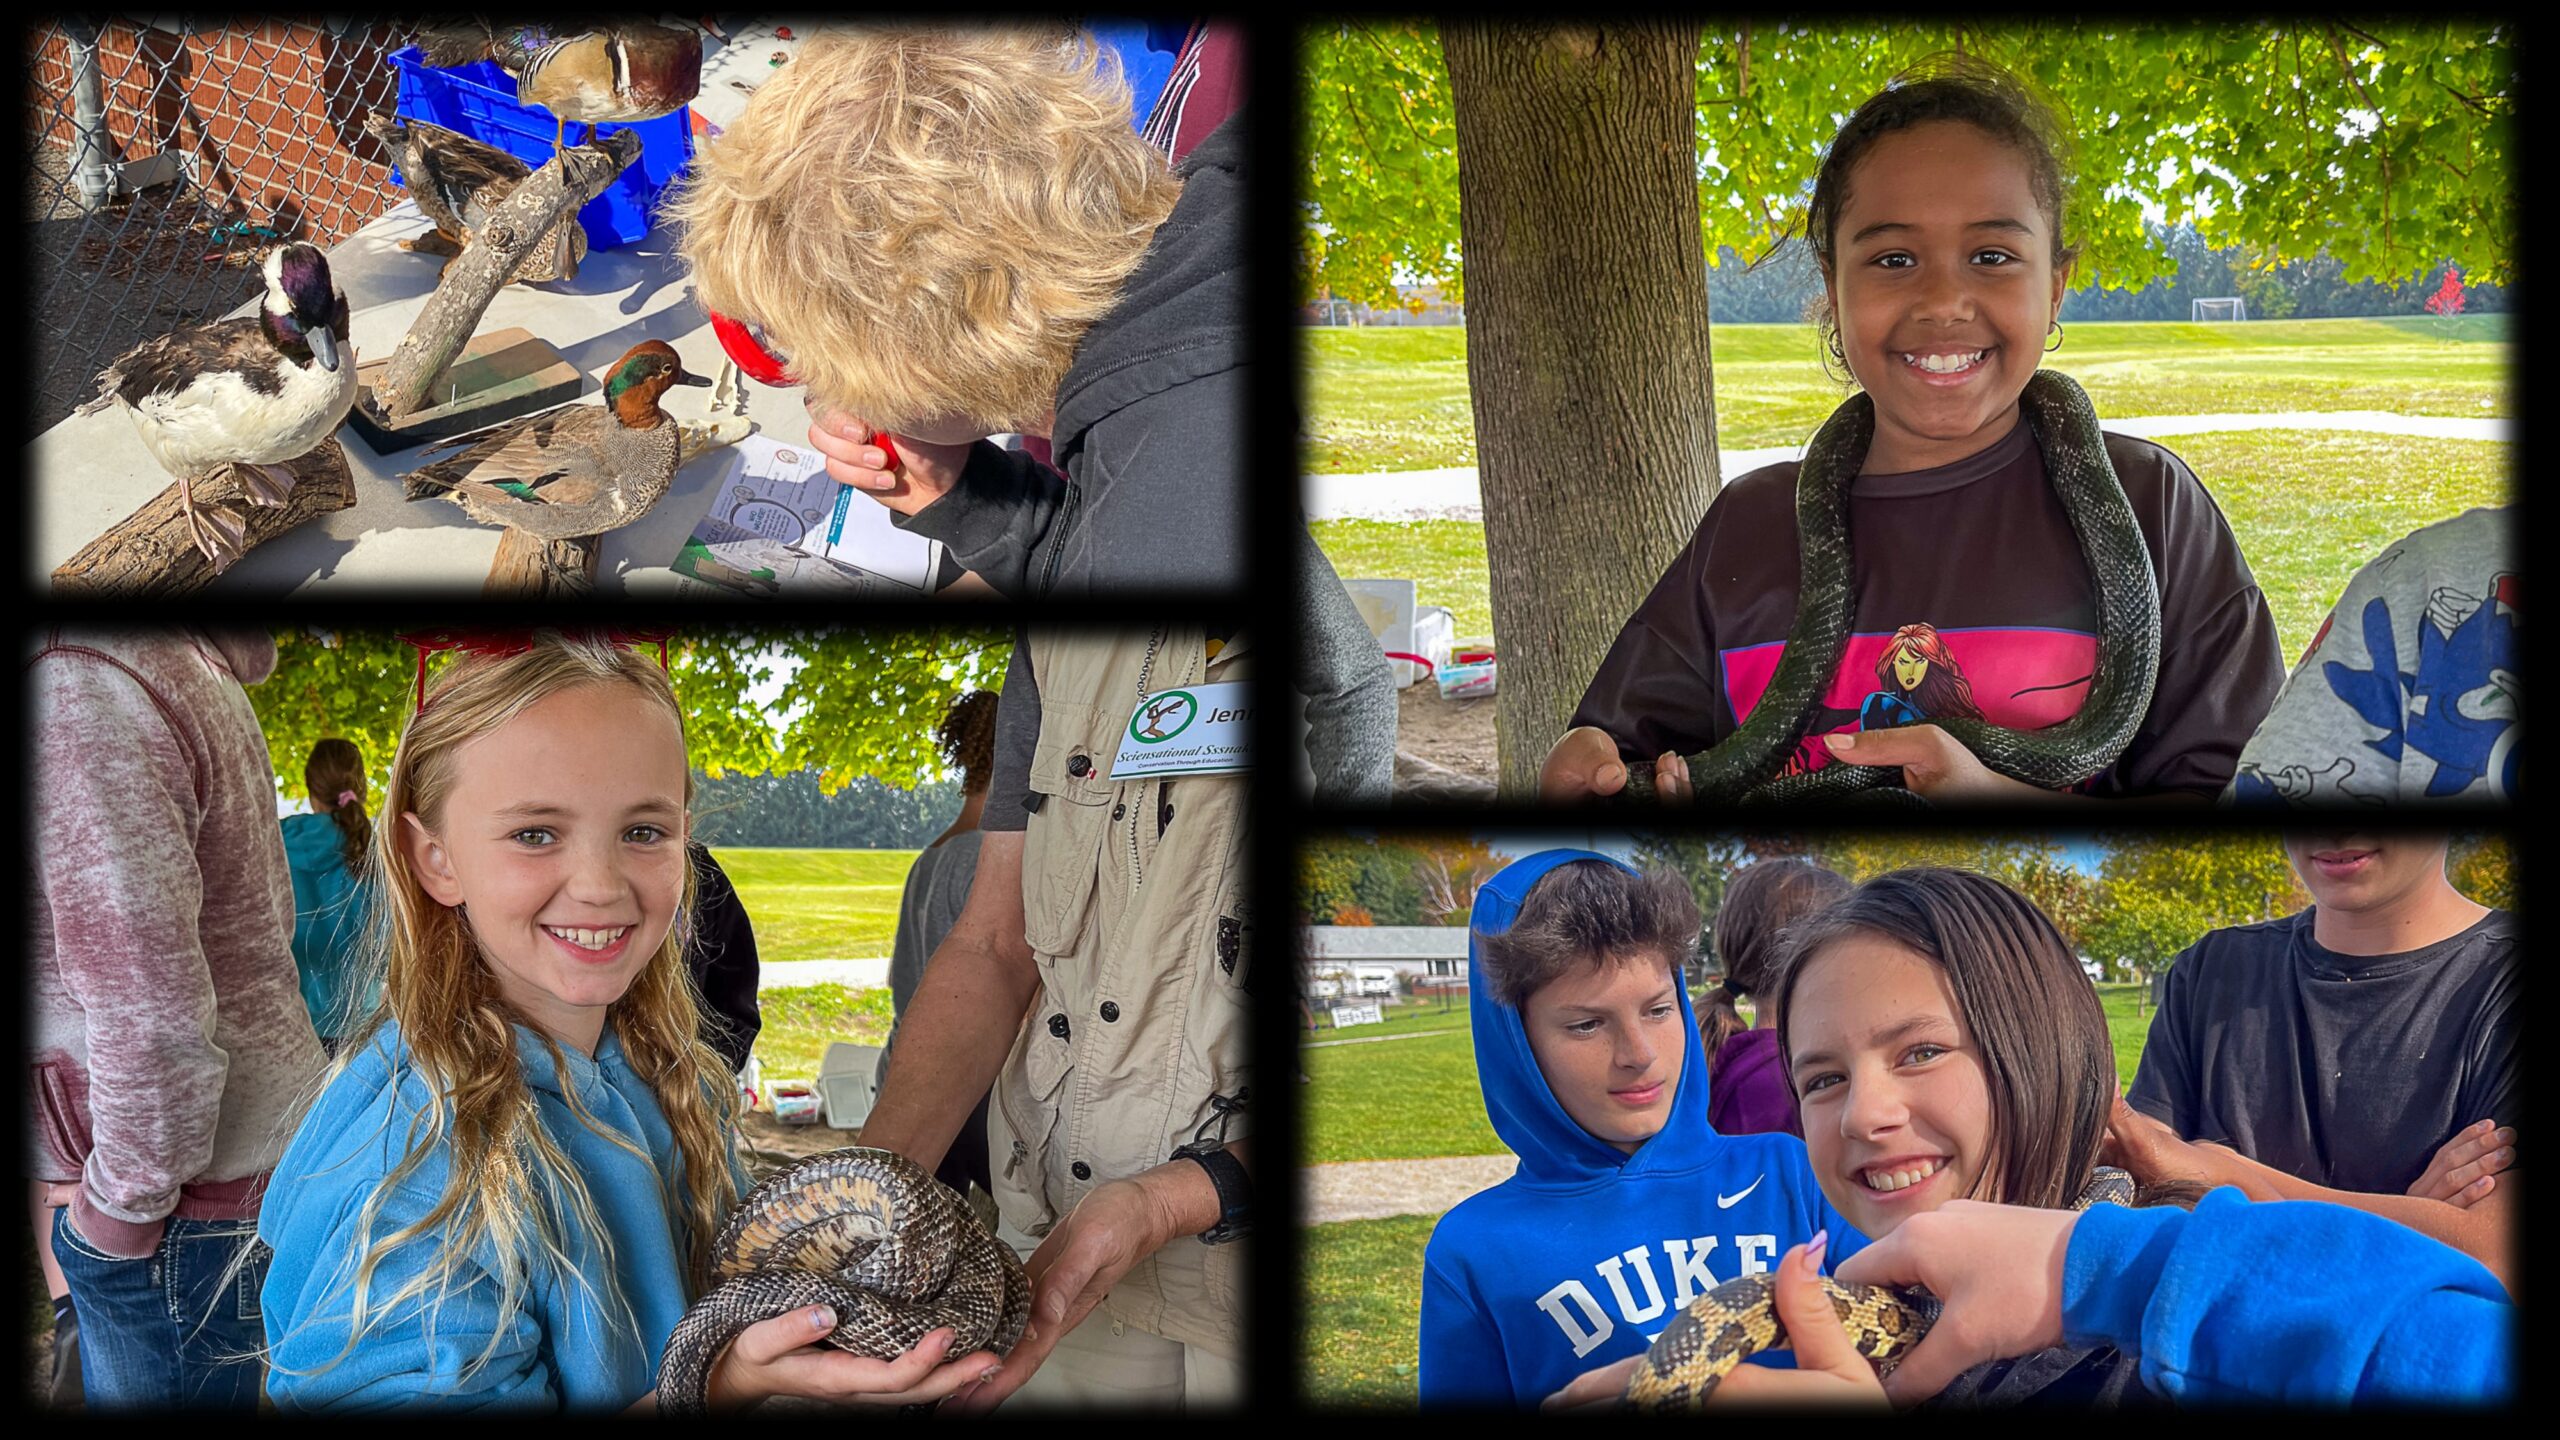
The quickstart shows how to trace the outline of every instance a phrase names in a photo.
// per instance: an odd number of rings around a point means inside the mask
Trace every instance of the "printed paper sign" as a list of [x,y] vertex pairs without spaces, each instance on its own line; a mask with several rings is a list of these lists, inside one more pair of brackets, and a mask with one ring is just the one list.
[[1251,742],[1252,699],[1250,682],[1226,682],[1159,691],[1142,697],[1129,716],[1110,776],[1115,780],[1171,775],[1231,773],[1247,769]]
[[1377,1000],[1359,1002],[1337,1003],[1330,1008],[1334,1025],[1336,1029],[1359,1024],[1383,1023],[1382,1006]]

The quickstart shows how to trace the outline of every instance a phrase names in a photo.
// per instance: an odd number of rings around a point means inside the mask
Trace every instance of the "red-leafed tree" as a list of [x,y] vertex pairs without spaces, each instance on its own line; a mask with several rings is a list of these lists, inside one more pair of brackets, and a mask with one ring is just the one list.
[[2431,313],[2447,317],[2462,313],[2465,301],[2465,290],[2458,270],[2449,266],[2438,291],[2425,302],[2425,308]]

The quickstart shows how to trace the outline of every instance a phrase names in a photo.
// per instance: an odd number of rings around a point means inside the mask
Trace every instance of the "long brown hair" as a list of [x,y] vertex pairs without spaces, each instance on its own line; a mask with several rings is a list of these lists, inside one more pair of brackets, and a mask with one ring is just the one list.
[[[2068,1208],[2078,1198],[2094,1169],[2115,1096],[2116,1074],[2112,1043],[2102,1006],[2070,946],[2036,904],[1995,878],[1961,868],[1913,867],[1874,877],[1793,930],[1776,990],[1780,1049],[1786,1050],[1792,993],[1812,959],[1833,943],[1860,932],[1880,936],[1921,955],[1946,974],[1962,1022],[1978,1047],[1990,1099],[1989,1161],[1978,1171],[1973,1199],[2052,1209]],[[2156,1186],[2137,1191],[2136,1204],[2191,1203],[2202,1193],[2191,1186]]]
[[1700,1001],[1699,1020],[1709,1081],[1712,1086],[1721,1046],[1750,1027],[1736,1009],[1736,998],[1762,994],[1773,977],[1788,927],[1850,890],[1850,881],[1834,872],[1803,859],[1766,860],[1741,867],[1730,876],[1714,921],[1714,945],[1723,970],[1723,980]]
[[[423,1080],[426,1111],[404,1136],[403,1155],[365,1203],[354,1233],[374,1237],[381,1204],[439,1148],[452,1157],[444,1189],[429,1213],[362,1246],[347,1282],[348,1341],[333,1365],[387,1316],[446,1293],[464,1265],[495,1255],[499,1324],[471,1368],[485,1364],[508,1332],[508,1320],[545,1284],[588,1288],[627,1326],[635,1324],[610,1270],[589,1277],[570,1270],[561,1217],[574,1215],[599,1243],[610,1243],[584,1179],[540,1123],[513,1037],[522,1015],[506,1002],[463,919],[428,896],[393,828],[378,826],[373,856],[379,904],[374,941],[386,981],[381,1007],[341,1048],[322,1085],[363,1053],[382,1024],[398,1021],[406,1057],[394,1066]],[[725,1137],[738,1096],[726,1062],[701,1040],[700,999],[683,957],[692,931],[695,879],[687,864],[668,933],[605,1022],[662,1110],[681,1154],[681,1188],[667,1175],[666,1206],[687,1242],[689,1294],[705,1288],[712,1240],[736,1196]],[[683,712],[658,661],[592,636],[542,630],[523,653],[457,659],[412,718],[394,756],[384,813],[415,813],[434,830],[456,780],[457,752],[555,693],[582,687],[626,687],[683,731]],[[436,1258],[386,1296],[371,1293],[384,1256],[407,1244],[432,1248]],[[620,1148],[641,1152],[586,1111],[573,1086],[561,1094],[580,1121]],[[554,1066],[566,1067],[557,1043],[543,1036]],[[689,808],[694,784],[688,768],[683,799]]]
[[317,741],[305,765],[305,782],[311,795],[332,797],[333,807],[328,813],[341,834],[341,854],[348,869],[359,874],[364,870],[374,828],[363,807],[367,781],[361,754],[351,741],[335,737]]

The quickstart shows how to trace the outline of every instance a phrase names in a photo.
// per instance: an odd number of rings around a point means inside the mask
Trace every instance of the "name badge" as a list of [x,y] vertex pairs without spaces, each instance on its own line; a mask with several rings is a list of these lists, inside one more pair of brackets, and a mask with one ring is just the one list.
[[1110,774],[1114,781],[1160,776],[1235,773],[1249,768],[1252,710],[1250,682],[1226,682],[1159,691],[1141,698],[1128,719]]

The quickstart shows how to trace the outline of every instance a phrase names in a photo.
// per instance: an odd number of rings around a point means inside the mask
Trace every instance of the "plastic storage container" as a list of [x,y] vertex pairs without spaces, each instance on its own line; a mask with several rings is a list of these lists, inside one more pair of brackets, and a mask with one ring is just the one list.
[[[386,60],[398,74],[397,115],[451,129],[499,148],[537,168],[554,155],[555,119],[546,109],[518,101],[515,82],[491,60],[447,70],[424,65],[421,51],[413,45],[391,54]],[[693,158],[693,139],[688,109],[680,108],[669,115],[631,125],[568,123],[564,143],[578,146],[595,133],[627,129],[638,132],[642,140],[641,156],[577,214],[592,250],[630,245],[647,235],[664,194]],[[393,182],[406,184],[394,169]]]
[[866,1119],[876,1099],[875,1071],[883,1047],[838,1041],[830,1043],[824,1053],[816,1085],[826,1124],[831,1128],[854,1129]]
[[802,1080],[773,1081],[770,1095],[776,1120],[788,1124],[814,1124],[820,1117],[820,1100],[812,1081]]

